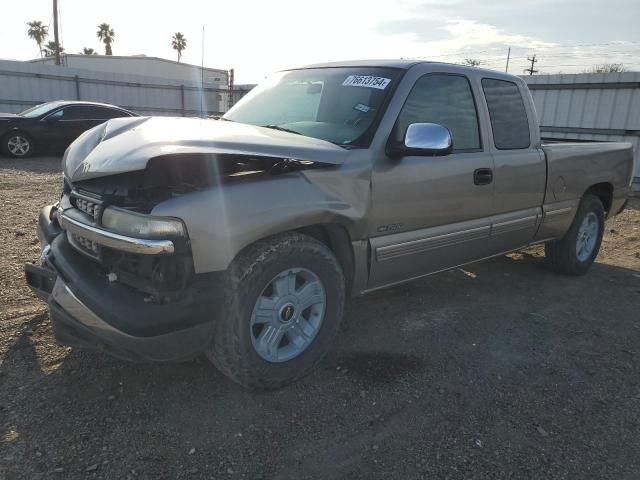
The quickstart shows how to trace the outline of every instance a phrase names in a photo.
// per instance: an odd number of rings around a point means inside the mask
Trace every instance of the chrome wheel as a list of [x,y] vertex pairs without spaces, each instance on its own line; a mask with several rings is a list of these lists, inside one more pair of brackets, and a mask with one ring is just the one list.
[[253,347],[260,357],[269,362],[283,362],[295,358],[307,349],[318,333],[323,322],[326,308],[326,294],[323,284],[316,274],[304,268],[296,268],[283,271],[271,280],[258,297],[251,315],[250,331]]
[[8,138],[7,143],[7,148],[10,154],[16,157],[21,157],[26,156],[30,152],[31,148],[30,142],[27,138],[22,135],[18,134],[14,134]]
[[584,218],[578,230],[576,242],[576,255],[579,261],[584,262],[588,260],[593,253],[598,241],[599,231],[599,224],[597,215],[590,211]]

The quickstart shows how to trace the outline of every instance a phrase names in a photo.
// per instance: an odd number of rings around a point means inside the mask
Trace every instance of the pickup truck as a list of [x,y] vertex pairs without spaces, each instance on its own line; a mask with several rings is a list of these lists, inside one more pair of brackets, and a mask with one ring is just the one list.
[[66,151],[63,160],[64,179],[60,201],[41,210],[38,233],[43,248],[40,263],[25,265],[27,282],[48,304],[57,340],[64,345],[94,347],[126,359],[166,362],[184,360],[203,353],[228,377],[249,388],[275,388],[305,375],[323,357],[339,330],[347,298],[532,245],[544,244],[550,266],[570,276],[586,273],[599,251],[605,219],[622,211],[629,195],[633,168],[632,146],[625,143],[541,143],[534,105],[524,80],[495,71],[440,63],[402,60],[331,63],[278,72],[252,91],[220,119],[142,117],[113,119],[82,134]]

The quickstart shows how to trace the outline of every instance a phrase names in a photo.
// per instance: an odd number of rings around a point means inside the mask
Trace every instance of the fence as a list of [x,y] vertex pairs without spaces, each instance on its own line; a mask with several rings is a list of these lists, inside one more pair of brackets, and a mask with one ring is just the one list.
[[0,111],[16,113],[43,102],[54,100],[82,100],[108,103],[117,105],[144,115],[203,116],[223,113],[227,109],[229,89],[203,85],[198,82],[186,82],[157,77],[94,71],[85,69],[63,68],[54,66],[12,61],[0,60]]
[[640,72],[622,72],[620,73],[606,73],[537,75],[524,77],[531,91],[540,121],[540,127],[543,138],[583,141],[625,141],[634,144],[635,156],[634,189],[640,190]]

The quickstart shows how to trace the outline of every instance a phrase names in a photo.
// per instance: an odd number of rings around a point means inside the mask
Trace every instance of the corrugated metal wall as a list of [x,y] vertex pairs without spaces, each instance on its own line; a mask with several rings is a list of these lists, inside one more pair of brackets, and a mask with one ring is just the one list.
[[198,116],[203,110],[209,114],[218,114],[226,110],[228,90],[206,86],[203,91],[197,82],[185,82],[155,77],[112,73],[20,62],[0,60],[0,111],[16,113],[43,102],[54,100],[83,100],[101,102],[118,105],[144,115],[173,115]]
[[622,72],[620,73],[605,73],[537,75],[523,77],[528,84],[531,91],[540,121],[540,127],[543,138],[586,141],[625,141],[633,144],[635,151],[635,181],[640,185],[640,72]]

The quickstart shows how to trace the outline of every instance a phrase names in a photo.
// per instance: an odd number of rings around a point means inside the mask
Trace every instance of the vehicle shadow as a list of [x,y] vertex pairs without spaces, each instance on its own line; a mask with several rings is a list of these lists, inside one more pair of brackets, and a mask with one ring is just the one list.
[[[105,478],[217,478],[238,473],[245,478],[380,478],[385,471],[395,478],[416,478],[420,472],[438,476],[450,473],[454,466],[461,477],[489,463],[494,470],[512,457],[519,462],[508,466],[516,474],[542,468],[548,478],[563,472],[624,472],[637,465],[638,437],[615,430],[636,416],[640,387],[640,333],[637,322],[640,282],[634,270],[596,263],[589,275],[577,278],[554,275],[534,249],[443,273],[353,300],[346,309],[347,325],[328,356],[309,377],[289,387],[266,393],[249,392],[233,384],[201,358],[183,364],[157,365],[126,363],[97,352],[76,350],[55,354],[46,346],[52,335],[48,314],[35,315],[7,351],[0,367],[0,397],[4,419],[4,454],[0,462],[7,478],[31,478],[51,472],[64,472],[64,478],[83,478],[92,471]],[[616,458],[616,464],[601,463],[603,457]],[[492,446],[482,455],[477,454],[484,443]],[[580,450],[583,441],[592,448]]]

